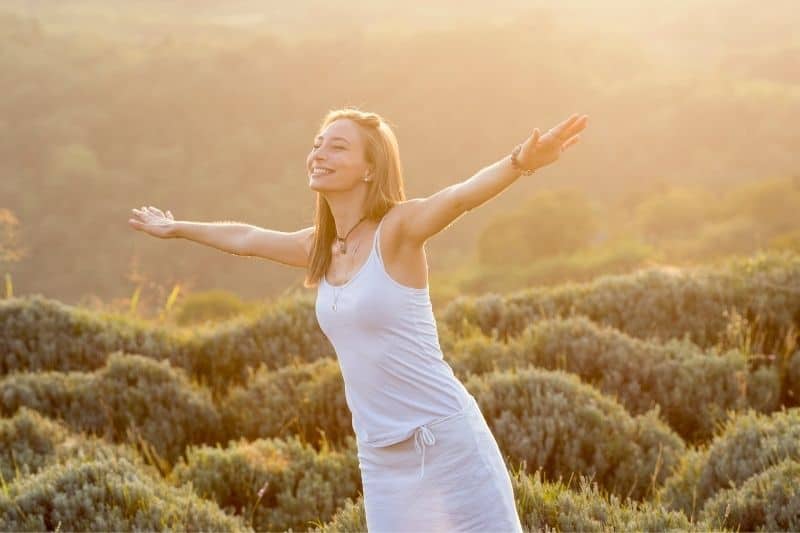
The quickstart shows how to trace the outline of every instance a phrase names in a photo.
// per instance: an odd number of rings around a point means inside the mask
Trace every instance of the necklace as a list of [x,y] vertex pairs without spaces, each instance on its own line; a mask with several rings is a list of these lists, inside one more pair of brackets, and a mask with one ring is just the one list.
[[[349,282],[349,281],[340,287],[335,286],[331,285],[334,291],[334,300],[332,306],[332,310],[336,311],[338,302],[339,296]],[[351,268],[352,266],[352,262],[354,257],[357,252],[360,245],[361,240],[359,240],[356,245],[356,247],[352,255],[351,262]]]
[[349,235],[366,217],[365,214],[347,233],[343,239],[341,236],[340,238],[337,231],[336,240],[339,247],[339,252],[342,254],[346,254],[347,249],[346,244],[346,240]]

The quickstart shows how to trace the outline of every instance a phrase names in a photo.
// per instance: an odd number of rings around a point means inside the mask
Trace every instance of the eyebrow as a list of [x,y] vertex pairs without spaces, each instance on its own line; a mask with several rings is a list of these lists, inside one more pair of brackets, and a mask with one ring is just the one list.
[[[337,136],[338,137],[332,137],[332,139],[340,139],[350,144],[350,143],[346,138]],[[321,136],[318,136],[314,139],[317,140],[324,138]]]

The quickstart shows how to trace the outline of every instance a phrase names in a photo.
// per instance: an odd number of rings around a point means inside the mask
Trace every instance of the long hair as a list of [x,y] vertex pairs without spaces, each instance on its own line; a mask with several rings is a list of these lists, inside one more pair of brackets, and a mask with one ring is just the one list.
[[[398,145],[396,137],[388,122],[377,113],[360,110],[354,107],[347,107],[329,111],[325,116],[318,130],[318,135],[332,122],[338,119],[349,119],[356,123],[364,141],[365,149],[365,160],[373,168],[372,179],[368,184],[369,188],[365,201],[365,214],[368,220],[378,221],[396,204],[405,200],[403,177]],[[335,221],[327,201],[321,193],[317,191],[314,218],[314,237],[303,287],[308,288],[316,287],[327,270],[332,260],[331,250],[336,234]]]

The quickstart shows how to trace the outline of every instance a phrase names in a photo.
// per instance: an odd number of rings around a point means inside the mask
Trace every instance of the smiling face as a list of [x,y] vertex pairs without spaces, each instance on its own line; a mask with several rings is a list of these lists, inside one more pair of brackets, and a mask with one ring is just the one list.
[[[369,185],[363,179],[370,169],[365,157],[365,149],[360,131],[355,123],[348,119],[339,119],[330,123],[315,140],[306,162],[310,189],[322,192],[350,190],[359,185],[364,186]],[[327,170],[314,170],[318,168]]]

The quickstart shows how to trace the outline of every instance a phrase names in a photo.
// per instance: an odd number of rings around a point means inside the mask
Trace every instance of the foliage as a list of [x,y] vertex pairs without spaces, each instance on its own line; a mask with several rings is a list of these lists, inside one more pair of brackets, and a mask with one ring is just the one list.
[[763,530],[768,531],[800,531],[800,461],[787,459],[766,469],[762,472],[747,479],[740,487],[721,490],[706,502],[701,513],[704,519],[712,519],[720,521],[728,528],[741,531]]
[[[478,237],[478,260],[483,265],[524,265],[547,256],[571,253],[588,245],[597,229],[597,223],[593,210],[585,193],[574,189],[540,192],[524,202],[518,210],[500,215],[491,221]],[[535,235],[529,228],[536,228]]]
[[652,492],[671,472],[684,450],[684,442],[660,420],[656,410],[633,418],[614,400],[580,381],[577,376],[560,371],[548,371],[531,367],[526,369],[497,372],[469,378],[464,385],[476,398],[493,433],[505,455],[513,461],[524,461],[533,468],[542,468],[549,479],[574,472],[589,475],[610,492],[640,500]]
[[38,295],[0,301],[0,353],[5,354],[0,360],[0,375],[25,371],[31,372],[52,370],[65,371],[75,370],[90,371],[102,367],[105,363],[109,353],[116,350],[147,355],[157,360],[170,359],[179,364],[187,358],[188,343],[182,338],[163,327],[155,326],[133,318],[107,313],[99,313],[72,306]]
[[241,516],[258,531],[306,530],[309,521],[316,519],[328,520],[347,497],[352,499],[361,488],[358,463],[352,438],[343,452],[326,449],[318,452],[293,436],[287,439],[258,439],[251,442],[232,442],[224,449],[205,446],[189,448],[186,460],[177,464],[169,477],[173,483],[182,485],[189,482],[196,493],[215,502],[228,512]]
[[62,464],[54,464],[29,477],[24,478],[10,485],[7,493],[0,494],[0,531],[83,530],[100,531],[159,530],[192,530],[237,531],[250,530],[240,519],[226,515],[215,503],[201,499],[188,488],[173,488],[163,481],[144,472],[126,458],[73,458]]
[[269,368],[277,368],[296,360],[312,360],[333,356],[333,349],[320,329],[313,311],[313,301],[307,297],[287,297],[278,300],[255,315],[243,317],[200,330],[190,331],[151,324],[128,316],[91,311],[35,295],[8,300],[0,300],[0,352],[7,355],[0,359],[0,375],[22,371],[57,370],[93,370],[103,366],[110,351],[119,351],[139,354],[158,360],[168,360],[174,366],[182,368],[201,384],[208,385],[215,395],[223,394],[229,385],[244,382],[252,370],[263,364]]
[[701,226],[708,213],[708,206],[712,205],[711,198],[711,192],[698,187],[689,188],[683,187],[673,187],[659,194],[654,194],[645,199],[635,207],[632,222],[647,239],[656,241],[675,236],[687,237]]
[[782,389],[776,368],[764,366],[750,372],[745,354],[733,349],[721,354],[703,351],[690,342],[673,339],[663,344],[634,338],[612,328],[599,326],[581,315],[565,319],[543,319],[530,326],[506,344],[479,334],[460,337],[448,347],[454,371],[457,375],[481,374],[497,369],[523,368],[529,365],[576,374],[583,381],[596,387],[602,392],[617,399],[632,414],[643,414],[658,404],[661,415],[676,432],[689,442],[711,438],[716,423],[724,419],[728,410],[739,410],[751,407],[768,413],[778,408]]
[[353,434],[351,415],[345,399],[344,384],[337,360],[326,358],[309,363],[290,365],[271,371],[263,367],[259,368],[244,385],[232,388],[227,396],[219,402],[227,438],[245,438],[249,440],[271,437],[284,437],[294,434],[303,440],[319,446],[322,440],[340,444]]
[[793,408],[766,415],[754,412],[732,414],[720,429],[718,434],[708,446],[693,451],[682,458],[673,475],[666,480],[658,495],[660,501],[669,508],[682,511],[689,517],[697,516],[706,501],[723,489],[741,487],[747,480],[786,459],[800,460],[800,408]]
[[175,311],[175,321],[178,325],[183,327],[210,321],[222,321],[247,312],[253,309],[254,305],[245,303],[236,295],[227,291],[219,290],[211,290],[202,292],[190,294],[184,297]]
[[158,455],[173,463],[189,443],[216,442],[220,435],[220,417],[207,391],[190,382],[182,370],[170,367],[167,362],[157,362],[135,354],[128,355],[117,352],[110,355],[105,366],[93,373],[73,372],[65,373],[51,372],[11,374],[0,380],[0,413],[8,416],[24,405],[48,416],[61,419],[72,429],[108,437],[115,442],[126,442],[140,438],[152,445]]
[[54,463],[63,463],[74,457],[82,458],[107,459],[124,457],[139,468],[157,475],[157,471],[145,463],[140,455],[127,445],[117,445],[109,443],[103,439],[82,433],[75,433],[62,424],[26,407],[22,407],[10,418],[0,419],[0,468],[4,484],[27,477]]
[[551,288],[538,287],[505,296],[490,294],[475,298],[458,298],[444,310],[442,321],[456,333],[460,333],[465,322],[476,324],[488,336],[494,331],[503,340],[518,335],[530,324],[543,318],[581,314],[598,323],[610,326],[637,338],[664,341],[671,338],[686,338],[705,348],[711,348],[723,338],[728,317],[726,313],[733,309],[764,331],[762,353],[780,353],[790,332],[796,339],[798,332],[796,326],[800,311],[800,255],[788,252],[733,259],[725,265],[682,270],[653,267],[623,276],[604,276],[590,283],[576,284],[569,283]]

